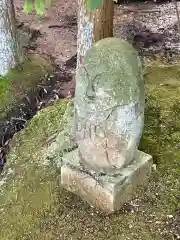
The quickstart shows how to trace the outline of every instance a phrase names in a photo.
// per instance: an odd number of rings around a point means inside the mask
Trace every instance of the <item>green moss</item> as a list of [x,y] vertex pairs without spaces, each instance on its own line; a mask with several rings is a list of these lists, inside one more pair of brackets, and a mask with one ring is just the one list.
[[41,57],[37,55],[32,55],[29,59],[24,61],[22,64],[22,70],[17,69],[11,69],[5,77],[0,77],[0,112],[4,112],[5,111],[16,101],[20,99],[28,90],[33,88],[37,85],[41,78],[43,76],[48,72],[52,72],[52,67],[50,62]]
[[[53,165],[44,166],[45,154],[49,141],[50,137],[56,135],[56,131],[60,131],[63,127],[65,119],[62,118],[67,102],[59,101],[53,106],[43,110],[30,122],[25,130],[16,135],[8,160],[6,167],[6,173],[12,169],[13,173],[9,175],[8,184],[1,185],[0,207],[1,211],[0,230],[0,240],[19,239],[50,239],[54,240],[59,239],[86,239],[99,240],[110,239],[115,240],[119,239],[128,240],[165,240],[173,239],[173,235],[177,231],[170,232],[172,229],[170,223],[176,220],[176,210],[180,207],[179,200],[180,186],[179,182],[180,166],[180,149],[179,145],[180,127],[179,119],[180,109],[179,103],[180,99],[179,88],[173,89],[167,85],[160,84],[166,80],[163,74],[157,74],[158,70],[164,72],[163,67],[148,66],[145,70],[149,73],[146,78],[147,101],[146,105],[145,124],[144,132],[141,143],[141,149],[153,155],[154,160],[157,164],[157,170],[152,174],[149,185],[146,189],[139,189],[139,198],[134,202],[139,206],[137,211],[131,213],[127,208],[112,215],[102,214],[91,208],[78,197],[62,189],[58,183],[60,173]],[[168,215],[173,215],[173,219],[169,220]],[[175,74],[177,82],[179,77]],[[172,66],[168,69],[172,72]],[[173,224],[178,226],[179,222]]]
[[[26,130],[21,132],[21,134],[17,134],[13,140],[11,153],[8,158],[8,162],[5,169],[6,175],[8,178],[8,184],[4,183],[1,187],[0,205],[5,208],[1,215],[0,223],[6,227],[0,229],[0,239],[24,239],[21,237],[28,235],[33,229],[33,234],[36,234],[37,226],[38,228],[42,218],[53,204],[56,197],[54,190],[57,186],[56,182],[57,172],[53,169],[43,166],[43,157],[48,138],[58,131],[62,130],[63,116],[67,105],[67,101],[59,101],[52,107],[42,110],[40,114],[33,118],[33,119],[29,124]],[[33,240],[37,238],[29,238]],[[2,183],[4,178],[3,177],[1,181]],[[10,173],[11,168],[13,172]]]
[[146,81],[148,88],[148,93],[154,95],[153,93],[155,92],[159,99],[159,102],[164,104],[165,105],[174,104],[174,101],[179,99],[179,94],[176,94],[180,92],[180,71],[179,64],[169,65],[167,63],[165,64],[158,65],[158,62],[153,64],[148,65],[145,69]]

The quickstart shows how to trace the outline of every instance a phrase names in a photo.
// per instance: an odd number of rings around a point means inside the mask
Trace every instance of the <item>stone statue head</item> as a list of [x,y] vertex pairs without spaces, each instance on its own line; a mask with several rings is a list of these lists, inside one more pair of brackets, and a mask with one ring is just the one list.
[[133,159],[134,151],[137,150],[143,127],[144,111],[144,87],[141,64],[138,55],[131,45],[121,39],[113,38],[106,38],[94,44],[92,48],[85,54],[84,63],[78,70],[77,75],[76,95],[75,108],[77,116],[77,129],[76,134],[82,163],[88,166],[95,171],[101,171],[109,173],[117,170],[130,163]]

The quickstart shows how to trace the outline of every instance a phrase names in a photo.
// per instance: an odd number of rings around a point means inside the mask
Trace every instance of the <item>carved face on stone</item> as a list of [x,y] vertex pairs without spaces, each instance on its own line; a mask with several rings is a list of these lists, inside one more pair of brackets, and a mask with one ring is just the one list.
[[[127,156],[132,155],[132,151],[138,143],[142,132],[144,108],[144,93],[143,84],[140,61],[132,46],[122,40],[113,38],[109,38],[100,41],[93,46],[87,53],[84,60],[84,64],[77,73],[76,98],[75,106],[78,119],[77,126],[77,138],[82,158],[94,165],[99,165],[103,169],[109,166],[120,168],[133,159]],[[109,153],[109,163],[104,159]],[[102,150],[107,148],[107,151]]]

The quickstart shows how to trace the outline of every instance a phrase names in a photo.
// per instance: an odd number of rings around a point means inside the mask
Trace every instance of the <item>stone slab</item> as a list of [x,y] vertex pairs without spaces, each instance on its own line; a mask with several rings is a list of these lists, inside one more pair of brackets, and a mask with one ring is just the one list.
[[152,156],[141,151],[137,150],[135,156],[134,161],[128,166],[122,169],[119,173],[114,176],[100,175],[94,175],[83,170],[81,165],[79,162],[79,151],[80,150],[76,149],[71,152],[66,154],[63,159],[63,163],[61,169],[61,184],[68,190],[78,195],[92,206],[104,212],[110,213],[115,211],[121,208],[124,203],[132,199],[136,194],[136,190],[139,185],[143,185],[147,184],[148,177],[151,173],[152,161]]

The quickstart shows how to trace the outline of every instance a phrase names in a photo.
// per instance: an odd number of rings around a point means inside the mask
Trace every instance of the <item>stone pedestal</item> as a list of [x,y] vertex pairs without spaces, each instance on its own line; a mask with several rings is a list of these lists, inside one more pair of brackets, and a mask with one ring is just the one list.
[[63,159],[63,164],[61,168],[61,182],[64,187],[68,190],[80,196],[92,206],[102,211],[109,213],[113,212],[121,208],[124,203],[130,200],[134,197],[136,193],[136,189],[139,185],[143,185],[147,183],[148,177],[151,171],[152,161],[152,157],[145,153],[138,150],[136,151],[134,161],[130,165],[126,167],[121,169],[119,173],[113,176],[109,176],[102,174],[96,175],[85,170],[81,165],[79,161],[79,151],[80,150],[76,149],[71,152],[66,154]]

